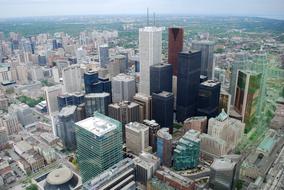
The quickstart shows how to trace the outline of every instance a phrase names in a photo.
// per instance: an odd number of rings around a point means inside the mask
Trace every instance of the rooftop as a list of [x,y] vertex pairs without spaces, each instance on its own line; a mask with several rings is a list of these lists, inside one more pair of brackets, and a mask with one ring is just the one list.
[[112,80],[119,81],[127,81],[125,82],[130,81],[134,81],[135,79],[133,76],[122,73],[119,74],[111,79],[114,79]]
[[96,98],[109,96],[111,94],[104,92],[100,93],[90,93],[85,95],[85,98]]
[[231,160],[227,158],[216,158],[218,159],[214,159],[214,161],[211,166],[211,168],[213,168],[217,170],[233,170],[234,166],[235,168],[236,163]]
[[75,113],[76,109],[76,106],[72,105],[73,106],[69,106],[62,108],[62,109],[59,114],[59,117],[65,117]]
[[144,131],[148,129],[149,129],[149,127],[141,123],[135,122],[131,122],[127,124],[126,125],[126,126],[124,127],[129,128],[138,132],[140,131]]
[[112,122],[113,121],[107,118],[110,118],[106,116],[98,113],[94,113],[96,114],[92,117],[87,118],[76,123],[76,125],[90,132],[99,137],[100,137],[116,129],[117,127],[116,123]]
[[47,182],[52,185],[59,185],[63,184],[67,182],[73,177],[73,173],[72,172],[69,168],[64,167],[62,168],[61,168],[54,170],[48,174],[47,178]]
[[146,26],[148,27],[141,28],[140,27],[139,32],[162,32],[162,28],[160,27],[155,27],[151,26],[153,27]]
[[[168,97],[173,96],[173,93],[171,92],[163,91],[159,93],[156,94],[158,95],[164,97]],[[153,93],[155,94],[157,93]]]
[[167,140],[171,140],[172,139],[172,135],[169,133],[169,129],[167,128],[162,128],[157,132],[157,136],[163,138]]
[[212,87],[213,87],[220,84],[220,82],[212,80],[208,80],[201,83],[201,84],[205,86]]

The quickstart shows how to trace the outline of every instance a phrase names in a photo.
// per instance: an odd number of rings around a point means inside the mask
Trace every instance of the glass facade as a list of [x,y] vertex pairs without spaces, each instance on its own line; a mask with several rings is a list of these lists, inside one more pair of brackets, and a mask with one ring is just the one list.
[[122,146],[122,126],[120,122],[97,112],[96,112],[93,117],[80,121],[75,124],[77,145],[77,157],[80,169],[80,172],[83,182],[85,182],[96,176],[109,168],[123,159]]

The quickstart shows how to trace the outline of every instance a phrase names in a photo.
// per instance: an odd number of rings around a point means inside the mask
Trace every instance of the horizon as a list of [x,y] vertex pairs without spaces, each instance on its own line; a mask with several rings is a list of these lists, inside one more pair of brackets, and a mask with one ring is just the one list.
[[157,0],[153,2],[149,0],[137,0],[133,1],[129,0],[121,0],[117,1],[113,0],[106,0],[102,2],[97,0],[81,0],[79,3],[74,0],[0,0],[0,2],[2,9],[0,13],[0,18],[3,19],[16,18],[39,17],[66,16],[82,16],[103,15],[101,16],[110,15],[145,15],[148,7],[151,13],[155,12],[158,15],[182,15],[205,16],[226,16],[249,17],[271,18],[273,19],[284,20],[284,3],[280,0],[248,0],[250,1],[240,0],[238,2],[227,0],[220,0],[212,2],[209,0],[201,0],[199,3],[192,0],[176,0],[174,3],[169,0]]

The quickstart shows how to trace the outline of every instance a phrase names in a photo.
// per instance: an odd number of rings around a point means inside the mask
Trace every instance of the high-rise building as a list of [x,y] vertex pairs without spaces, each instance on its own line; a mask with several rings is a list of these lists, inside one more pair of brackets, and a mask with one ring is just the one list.
[[217,138],[212,136],[205,133],[204,133],[200,135],[201,143],[201,151],[202,155],[210,158],[219,157],[223,155],[227,154],[227,145],[226,141],[220,138]]
[[168,63],[173,65],[173,75],[177,76],[178,70],[178,53],[182,52],[183,48],[183,40],[184,32],[183,28],[168,28]]
[[12,112],[7,114],[6,114],[0,117],[0,126],[3,127],[4,127],[8,134],[9,135],[17,134],[21,129],[21,125],[18,120],[16,112]]
[[161,63],[162,47],[162,28],[154,27],[147,27],[143,28],[139,28],[139,47],[140,69],[140,74],[141,72],[140,78],[139,93],[144,93],[142,94],[150,95],[150,66],[156,64]]
[[127,63],[126,56],[122,55],[116,55],[114,58],[114,64],[117,64],[119,67],[119,73],[126,73],[127,71]]
[[143,124],[149,127],[149,146],[153,147],[152,148],[152,152],[156,152],[157,148],[157,133],[160,128],[160,125],[154,120],[145,120],[144,119]]
[[251,121],[254,117],[256,113],[257,109],[259,105],[260,87],[262,74],[260,73],[253,72],[249,71],[245,71],[239,70],[238,72],[237,79],[236,90],[235,94],[234,109],[241,115],[242,121],[246,123]]
[[78,93],[70,94],[64,94],[57,96],[58,107],[60,111],[63,107],[70,105],[78,105],[84,103],[84,99],[85,95],[84,93],[76,92]]
[[195,116],[197,101],[198,93],[200,82],[199,84],[200,76],[201,57],[201,53],[202,52],[198,51],[196,52],[185,52],[179,53],[178,60],[179,65],[177,79],[177,100],[176,107],[177,111],[176,115],[176,119],[178,122],[182,122],[189,117]]
[[135,78],[132,76],[124,74],[120,74],[112,78],[112,101],[116,103],[116,102],[125,101],[132,101],[134,96],[136,92],[135,87]]
[[140,183],[146,186],[148,181],[152,179],[153,176],[156,171],[160,166],[160,159],[152,154],[144,152],[140,154],[139,157],[135,157],[133,160],[135,164],[136,168],[136,182]]
[[124,101],[122,102],[111,104],[109,104],[108,109],[108,113],[109,117],[110,117],[117,120],[121,122],[122,124],[123,139],[125,139],[125,124],[132,122],[139,121],[139,105],[133,102]]
[[192,43],[192,49],[201,51],[201,74],[207,76],[209,80],[213,79],[214,75],[214,63],[213,59],[214,49],[214,42],[208,41],[196,41]]
[[83,186],[83,190],[93,190],[98,189],[96,190],[107,189],[121,189],[134,190],[136,189],[135,176],[135,167],[136,167],[133,160],[129,158],[125,158],[105,171],[99,175],[84,183]]
[[197,115],[203,116],[207,116],[208,118],[217,116],[219,112],[219,101],[220,95],[221,83],[216,81],[210,80],[208,80],[200,84],[198,95]]
[[217,117],[209,119],[208,126],[208,134],[215,138],[219,138],[224,140],[226,143],[226,151],[228,152],[234,150],[236,146],[240,143],[242,137],[243,137],[245,126],[245,124],[238,120],[233,118],[230,118],[222,109],[222,111]]
[[99,93],[106,92],[111,94],[111,81],[107,78],[99,78],[99,73],[91,70],[89,71],[84,73],[84,80],[85,90],[86,94],[91,93]]
[[169,132],[169,129],[167,128],[161,128],[157,133],[157,155],[161,160],[162,165],[164,165],[168,167],[171,167],[172,163],[172,136]]
[[200,132],[194,130],[190,130],[185,133],[185,134],[177,143],[175,150],[174,148],[173,159],[173,167],[177,170],[184,170],[193,168],[197,167],[197,166],[199,162],[200,142],[200,137],[199,139]]
[[120,161],[123,157],[122,148],[122,126],[120,122],[97,112],[95,112],[94,116],[75,123],[77,148],[77,157],[83,182],[85,182],[98,175]]
[[233,190],[234,188],[234,181],[236,173],[236,162],[233,161],[227,158],[216,158],[210,167],[210,174],[209,183],[209,187],[215,190]]
[[58,86],[45,87],[45,89],[44,90],[47,103],[47,109],[49,114],[51,114],[55,112],[59,111],[57,99],[57,95],[58,96],[62,94],[62,86],[60,85],[56,85]]
[[159,63],[160,64],[155,64],[151,66],[150,67],[150,93],[152,96],[152,93],[159,93],[163,91],[172,92],[172,66],[171,64],[167,64]]
[[172,135],[173,131],[173,108],[174,100],[173,93],[164,91],[157,94],[155,93],[152,94],[152,117],[156,122],[160,124],[161,128],[165,128],[163,127],[169,128],[169,131]]
[[100,46],[99,47],[99,59],[101,67],[102,67],[106,68],[109,62],[109,51],[108,47],[109,48],[107,44],[105,44]]
[[[2,150],[5,146],[6,145],[8,144],[8,136],[7,131],[5,127],[1,125],[3,127],[0,127],[0,149]],[[0,118],[0,122],[1,124],[1,120]]]
[[201,133],[202,133],[206,132],[207,126],[207,117],[205,116],[198,116],[194,117],[191,117],[185,120],[184,123],[184,127],[183,125],[184,132],[186,132],[191,129],[198,131]]
[[30,124],[34,124],[36,120],[36,118],[34,117],[32,109],[27,105],[22,103],[23,104],[20,104],[16,106],[15,107],[15,111],[16,111],[19,122],[23,125],[21,126],[28,127],[32,125]]
[[63,84],[63,90],[66,94],[67,93],[81,92],[82,89],[81,84],[82,83],[81,78],[81,72],[80,65],[72,65],[67,67],[62,70]]
[[139,121],[141,122],[146,119],[150,120],[152,117],[152,97],[147,95],[137,93],[133,98],[133,101],[139,105]]
[[92,93],[94,92],[93,88],[93,84],[97,83],[98,81],[98,72],[96,72],[91,70],[84,73],[84,82],[86,95],[88,93]]
[[58,122],[56,125],[56,131],[57,135],[62,141],[66,149],[70,150],[74,150],[76,149],[76,145],[75,128],[74,124],[76,120],[76,106],[72,105],[74,106],[68,106],[63,108],[60,112],[58,116]]
[[93,116],[94,112],[96,112],[96,111],[102,114],[107,115],[108,113],[108,106],[111,102],[110,95],[109,93],[102,92],[104,93],[94,93],[86,94],[85,97],[85,105],[86,117],[90,117]]
[[223,111],[222,110],[223,108],[225,112],[229,114],[231,102],[231,94],[230,94],[226,91],[225,90],[221,90],[220,94],[219,105],[219,112]]
[[146,125],[136,122],[131,122],[125,125],[126,141],[126,145],[127,149],[137,155],[138,155],[144,151],[149,145],[149,127],[146,126]]

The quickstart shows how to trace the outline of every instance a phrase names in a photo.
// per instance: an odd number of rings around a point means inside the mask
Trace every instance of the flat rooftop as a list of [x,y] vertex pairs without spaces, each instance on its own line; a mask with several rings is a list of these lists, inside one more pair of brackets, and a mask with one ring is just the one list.
[[119,74],[116,76],[112,78],[112,80],[117,81],[126,81],[124,82],[130,81],[134,81],[135,79],[133,76],[121,73],[122,74]]
[[[103,136],[104,135],[117,128],[117,125],[116,125],[109,120],[105,118],[98,116],[95,115],[95,116],[87,118],[83,120],[76,123],[76,125],[90,132],[99,137]],[[105,117],[107,117],[106,115]]]
[[201,84],[205,86],[212,87],[213,87],[220,84],[220,82],[212,80],[208,80],[201,83]]

